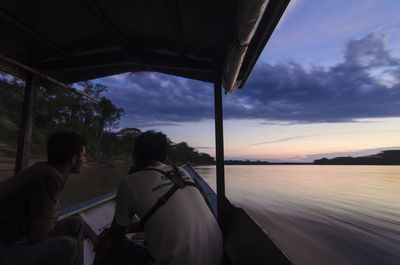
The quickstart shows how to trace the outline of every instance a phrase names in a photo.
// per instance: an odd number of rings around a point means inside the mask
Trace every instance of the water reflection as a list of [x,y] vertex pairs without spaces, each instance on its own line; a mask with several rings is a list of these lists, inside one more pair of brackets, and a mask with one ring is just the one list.
[[[299,166],[261,165],[259,166],[226,166],[226,195],[234,204],[243,208],[256,220],[289,255],[296,264],[322,264],[335,265],[340,264],[379,265],[400,264],[400,166],[325,166],[305,165]],[[115,191],[120,180],[128,173],[128,168],[84,168],[80,174],[72,175],[67,182],[62,198],[63,208]],[[215,166],[196,167],[197,172],[216,190]]]
[[[227,197],[235,204],[245,209],[287,252],[297,264],[400,264],[400,166],[285,166],[227,166],[225,170]],[[200,167],[197,171],[210,182],[215,190],[215,167]]]
[[62,207],[65,208],[78,203],[92,199],[101,195],[107,194],[116,191],[118,185],[122,178],[128,174],[128,168],[83,168],[80,174],[75,174],[70,176],[66,183],[65,188],[62,194],[61,199],[62,203]]

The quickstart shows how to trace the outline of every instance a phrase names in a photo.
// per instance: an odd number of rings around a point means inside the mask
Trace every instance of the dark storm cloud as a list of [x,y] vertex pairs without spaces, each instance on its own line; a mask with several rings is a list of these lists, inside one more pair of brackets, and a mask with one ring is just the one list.
[[[383,82],[393,82],[394,75],[400,68],[399,60],[391,57],[388,51],[384,49],[383,36],[376,36],[371,34],[360,40],[352,40],[347,44],[344,54],[344,61],[327,69],[323,67],[314,66],[307,70],[302,66],[293,62],[285,64],[273,65],[265,63],[258,64],[254,70],[244,90],[238,92],[234,97],[242,97],[242,108],[228,106],[227,115],[237,118],[256,118],[272,120],[309,123],[310,122],[338,122],[349,121],[360,118],[400,116],[400,89],[399,80],[392,84],[387,84]],[[382,77],[393,79],[391,80],[379,79]],[[378,77],[373,74],[379,72]]]
[[213,117],[213,91],[210,85],[202,82],[184,79],[161,74],[143,72],[123,76],[119,82],[112,78],[101,79],[109,88],[108,96],[117,105],[123,108],[126,113],[124,119],[129,122],[132,126],[163,125],[172,125],[181,122],[198,121],[204,119],[209,119]]
[[[393,58],[384,46],[384,37],[371,34],[361,39],[352,40],[347,43],[343,55],[343,62],[329,68],[318,66],[305,67],[294,62],[273,65],[261,62],[257,64],[244,88],[224,97],[224,117],[228,119],[260,119],[266,122],[282,121],[292,123],[345,122],[361,118],[386,117],[400,116],[400,64],[399,59]],[[127,113],[125,119],[140,125],[159,124],[173,124],[179,122],[196,121],[213,118],[213,90],[211,84],[154,73],[140,73],[131,75],[127,75],[117,82],[114,78],[102,79],[110,88],[109,97],[118,105],[124,108]]]

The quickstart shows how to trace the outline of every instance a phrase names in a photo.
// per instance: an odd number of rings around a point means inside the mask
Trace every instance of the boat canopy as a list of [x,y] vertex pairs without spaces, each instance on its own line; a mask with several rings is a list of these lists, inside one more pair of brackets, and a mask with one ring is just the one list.
[[42,75],[67,84],[129,72],[151,71],[209,82],[213,82],[219,77],[226,92],[231,92],[243,86],[263,49],[275,28],[290,0],[204,0],[200,1],[184,0],[151,0],[143,1],[121,0],[116,1],[98,0],[71,0],[51,1],[1,0],[0,5],[0,70],[25,79],[27,71]]
[[21,114],[15,169],[16,173],[28,165],[36,92],[43,79],[64,87],[68,84],[129,72],[152,71],[214,83],[217,193],[218,220],[223,230],[224,219],[229,208],[225,206],[224,158],[223,143],[222,86],[227,93],[243,87],[257,60],[278,23],[290,0],[143,0],[139,1],[127,0],[45,0],[41,1],[19,0],[0,0],[0,71],[6,72],[26,80],[23,104]]

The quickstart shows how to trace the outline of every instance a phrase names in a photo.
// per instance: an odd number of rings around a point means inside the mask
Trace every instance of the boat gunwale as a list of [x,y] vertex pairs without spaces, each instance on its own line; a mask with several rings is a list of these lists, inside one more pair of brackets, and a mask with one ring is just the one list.
[[75,215],[86,210],[114,199],[116,196],[116,192],[112,192],[104,195],[102,195],[93,199],[89,200],[83,202],[66,208],[61,211],[61,214],[58,220],[60,220],[69,216]]

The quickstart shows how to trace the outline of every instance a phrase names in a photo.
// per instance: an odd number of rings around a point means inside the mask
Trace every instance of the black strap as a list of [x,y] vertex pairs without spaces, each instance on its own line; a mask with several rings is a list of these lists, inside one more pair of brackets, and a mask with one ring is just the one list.
[[179,189],[185,188],[187,186],[191,186],[195,187],[200,190],[201,190],[196,183],[189,182],[184,180],[181,175],[178,168],[174,166],[172,171],[166,172],[163,171],[156,168],[147,168],[140,171],[147,171],[151,170],[156,171],[166,176],[174,185],[174,186],[169,189],[164,195],[160,197],[157,201],[140,220],[142,227],[144,227],[149,218],[161,207],[165,204],[172,195]]
[[171,196],[175,193],[178,188],[175,184],[174,186],[167,191],[164,195],[159,198],[154,206],[150,208],[150,209],[144,216],[140,221],[141,226],[144,227],[149,218],[160,208],[166,203]]

